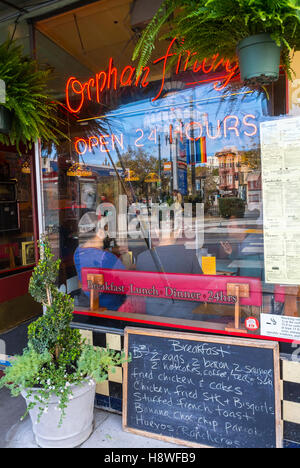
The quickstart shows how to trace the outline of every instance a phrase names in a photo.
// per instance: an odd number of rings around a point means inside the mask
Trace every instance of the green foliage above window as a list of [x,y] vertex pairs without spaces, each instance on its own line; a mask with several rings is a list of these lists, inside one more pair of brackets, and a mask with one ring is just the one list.
[[58,128],[62,121],[57,114],[58,104],[50,95],[48,88],[49,79],[51,74],[50,70],[42,70],[38,68],[37,62],[23,55],[22,47],[13,42],[8,41],[0,45],[0,78],[6,83],[6,103],[1,105],[11,113],[11,127],[8,134],[0,133],[0,142],[7,145],[14,145],[19,149],[19,145],[22,143],[29,147],[39,139],[43,139],[44,141],[57,143],[59,135],[66,137]]
[[[162,38],[178,37],[177,49],[178,53],[188,50],[196,52],[199,60],[218,54],[229,59],[236,59],[236,47],[241,40],[249,36],[261,33],[269,33],[278,45],[282,47],[282,63],[289,77],[291,77],[290,56],[292,50],[300,50],[300,0],[165,0],[155,16],[145,29],[134,51],[133,60],[139,59],[138,70],[145,65],[150,58],[155,46],[155,41],[160,34]],[[162,33],[162,28],[168,22],[167,32]]]

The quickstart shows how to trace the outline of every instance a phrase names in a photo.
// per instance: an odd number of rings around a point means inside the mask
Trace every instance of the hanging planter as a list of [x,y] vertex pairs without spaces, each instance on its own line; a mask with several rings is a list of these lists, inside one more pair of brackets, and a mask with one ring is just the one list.
[[268,33],[254,35],[242,40],[238,45],[237,50],[239,60],[239,64],[241,76],[241,81],[247,84],[256,85],[254,84],[266,85],[278,80],[280,63],[281,49],[271,37]]
[[[65,123],[58,115],[58,102],[55,101],[48,91],[49,81],[51,78],[51,70],[41,70],[36,61],[23,54],[23,49],[13,41],[6,41],[0,45],[0,143],[8,146],[14,145],[20,153],[20,145],[31,146],[39,139],[48,142],[58,144],[60,137],[65,138],[69,138],[60,130],[65,128]],[[5,94],[3,98],[3,88],[2,83],[5,83]]]
[[173,60],[174,66],[178,61],[178,56],[196,58],[199,62],[209,57],[220,56],[235,61],[238,53],[241,71],[242,81],[247,83],[264,84],[277,80],[279,76],[279,66],[282,65],[290,80],[293,74],[290,56],[292,51],[300,50],[300,5],[298,0],[174,0],[164,0],[161,6],[152,20],[145,28],[136,46],[133,56],[133,60],[139,59],[137,70],[145,66],[150,59],[156,44],[156,40],[164,25],[168,22],[167,32],[161,35],[161,39],[177,38],[172,49],[172,57],[169,62]]

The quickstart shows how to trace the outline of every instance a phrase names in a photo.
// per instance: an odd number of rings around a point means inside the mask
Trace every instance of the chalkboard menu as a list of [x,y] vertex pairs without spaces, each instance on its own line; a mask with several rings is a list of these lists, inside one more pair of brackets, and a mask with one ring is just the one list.
[[123,429],[138,434],[193,447],[244,448],[276,448],[282,445],[280,409],[279,352],[277,343],[255,340],[131,328],[126,328],[125,333],[125,351],[132,358],[125,366],[123,397]]

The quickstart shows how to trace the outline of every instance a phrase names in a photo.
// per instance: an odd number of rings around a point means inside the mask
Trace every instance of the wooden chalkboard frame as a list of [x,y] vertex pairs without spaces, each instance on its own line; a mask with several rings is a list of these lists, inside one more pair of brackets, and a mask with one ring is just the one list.
[[[282,448],[283,442],[283,431],[281,417],[281,398],[280,375],[280,361],[279,346],[277,342],[262,340],[217,336],[198,334],[173,332],[171,331],[146,329],[131,327],[126,327],[124,331],[124,349],[128,360],[129,340],[129,335],[138,335],[151,336],[155,337],[180,339],[203,342],[237,346],[251,347],[265,349],[273,350],[274,372],[274,383],[275,415],[276,441],[276,448]],[[212,448],[214,447],[194,443],[185,440],[157,434],[150,432],[136,429],[128,426],[127,421],[128,377],[128,362],[122,365],[124,370],[123,383],[123,403],[122,420],[123,430],[138,435],[176,444],[183,445],[187,447],[198,448]]]

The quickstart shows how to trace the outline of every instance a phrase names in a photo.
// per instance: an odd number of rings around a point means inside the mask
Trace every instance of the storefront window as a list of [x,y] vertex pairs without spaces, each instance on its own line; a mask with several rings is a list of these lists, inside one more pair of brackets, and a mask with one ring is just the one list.
[[26,157],[5,151],[0,151],[0,275],[2,276],[13,270],[35,264],[35,255],[33,225],[31,178],[31,161],[30,157]]
[[[274,317],[299,317],[297,274],[294,283],[283,274],[278,253],[266,252],[266,218],[268,237],[273,235],[272,224],[276,215],[276,203],[282,204],[276,191],[273,199],[263,191],[270,181],[270,162],[273,156],[270,140],[274,136],[273,150],[279,144],[273,134],[282,127],[268,131],[268,123],[282,122],[286,112],[286,81],[283,75],[277,83],[266,88],[249,88],[240,84],[237,65],[219,56],[199,62],[179,56],[173,67],[167,67],[175,40],[161,42],[151,64],[138,75],[131,60],[135,39],[129,23],[130,1],[104,2],[42,21],[36,25],[38,58],[54,67],[57,73],[53,85],[69,123],[70,140],[51,150],[44,148],[42,154],[45,226],[57,255],[62,258],[61,284],[74,296],[76,313],[82,316],[103,317],[187,328],[271,336],[288,340],[293,338],[282,323],[272,328]],[[298,258],[295,232],[293,256]],[[290,209],[296,211],[296,205],[293,201]]]

